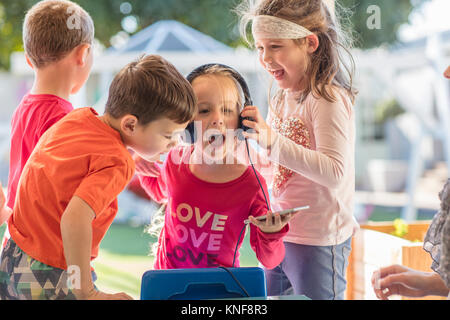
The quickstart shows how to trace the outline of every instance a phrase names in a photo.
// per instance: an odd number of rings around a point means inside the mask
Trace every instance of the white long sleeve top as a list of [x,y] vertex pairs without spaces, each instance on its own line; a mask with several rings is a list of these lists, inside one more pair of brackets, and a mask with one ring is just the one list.
[[[290,230],[283,241],[309,245],[325,246],[340,244],[352,236],[359,226],[353,215],[355,186],[355,122],[353,106],[350,99],[344,90],[335,88],[336,102],[332,103],[322,98],[315,98],[311,93],[303,103],[299,103],[299,94],[282,91],[275,97],[272,110],[269,112],[267,121],[277,133],[272,149],[268,154],[272,169],[272,174],[267,175],[266,180],[272,183],[272,210],[276,211],[291,208],[308,205],[309,209],[298,213],[290,223]],[[268,170],[260,170],[264,174]]]

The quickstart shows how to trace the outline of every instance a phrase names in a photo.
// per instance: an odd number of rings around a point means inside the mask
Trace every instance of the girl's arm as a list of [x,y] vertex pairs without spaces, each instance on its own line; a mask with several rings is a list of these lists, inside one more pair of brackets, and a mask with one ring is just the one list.
[[266,233],[262,231],[257,227],[251,223],[250,228],[250,243],[253,250],[256,254],[257,259],[268,269],[272,269],[280,264],[284,258],[285,254],[285,249],[284,244],[282,239],[287,233],[289,229],[289,225],[285,225],[279,232],[273,233]]
[[[282,219],[278,214],[272,222],[272,215],[268,209],[267,204],[261,190],[256,194],[250,209],[251,213],[249,218],[251,222],[250,227],[250,243],[253,250],[256,254],[257,259],[267,268],[271,269],[280,264],[284,257],[285,253],[285,248],[282,240],[289,230],[288,222],[291,217],[285,217]],[[269,220],[263,221],[258,221],[253,218],[260,216],[269,214]],[[267,187],[265,182],[261,176],[260,180],[265,193],[268,195]]]
[[162,169],[155,165],[155,167],[160,173],[157,177],[151,176],[144,176],[138,173],[138,177],[141,185],[144,190],[150,198],[159,203],[165,202],[167,199],[167,186],[166,182],[161,173],[164,169]]
[[241,115],[253,117],[255,122],[244,120],[244,124],[255,129],[256,133],[247,136],[254,139],[263,147],[267,148],[270,160],[302,175],[312,181],[330,188],[337,188],[346,172],[346,165],[348,158],[354,156],[352,152],[354,140],[352,136],[353,126],[352,110],[339,100],[332,104],[321,98],[312,109],[311,115],[316,146],[316,150],[311,150],[302,146],[274,131],[265,123],[256,107],[249,107]]
[[142,187],[149,197],[156,202],[161,203],[165,203],[168,197],[169,171],[173,168],[170,166],[177,166],[174,170],[178,170],[179,168],[177,165],[179,159],[175,159],[173,158],[180,154],[176,153],[180,150],[177,149],[176,151],[170,151],[162,165],[162,167],[158,166],[155,161],[153,164],[154,167],[152,175],[148,175],[146,176],[138,173],[138,178]]

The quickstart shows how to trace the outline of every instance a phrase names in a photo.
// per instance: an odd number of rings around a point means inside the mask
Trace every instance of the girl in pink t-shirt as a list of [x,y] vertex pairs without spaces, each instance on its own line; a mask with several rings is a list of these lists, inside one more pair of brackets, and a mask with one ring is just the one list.
[[[264,179],[249,166],[238,162],[238,153],[244,151],[245,144],[239,138],[240,113],[244,102],[242,95],[243,90],[236,78],[243,80],[236,71],[224,65],[211,64],[199,67],[188,76],[198,100],[199,111],[194,122],[189,127],[195,141],[192,145],[178,147],[170,152],[158,175],[154,177],[139,176],[143,188],[155,201],[167,203],[165,212],[163,229],[160,231],[154,268],[161,269],[212,267],[224,266],[229,267],[239,267],[238,252],[243,240],[246,218],[250,220],[250,238],[251,246],[260,262],[268,268],[273,268],[283,260],[285,250],[282,238],[288,230],[288,222],[292,216],[271,215],[267,193],[267,189]],[[264,221],[257,221],[255,217],[269,214],[269,218]]]
[[258,53],[260,63],[280,88],[271,100],[267,123],[261,116],[256,106],[247,106],[242,113],[242,117],[252,117],[254,121],[245,120],[243,124],[253,129],[254,133],[245,133],[246,137],[256,140],[271,163],[273,180],[272,199],[274,211],[308,205],[310,209],[299,214],[290,222],[290,232],[285,236],[286,255],[281,264],[272,270],[266,270],[268,295],[279,295],[289,292],[305,295],[313,299],[343,299],[346,286],[346,271],[352,235],[359,226],[353,216],[353,200],[355,188],[354,147],[355,132],[353,102],[356,94],[352,84],[353,64],[349,69],[342,57],[343,49],[347,52],[337,20],[330,13],[324,1],[320,0],[295,1],[291,0],[269,0],[256,2],[246,0],[237,11],[242,14],[241,23],[242,34],[246,37],[247,26],[251,23],[254,43]]

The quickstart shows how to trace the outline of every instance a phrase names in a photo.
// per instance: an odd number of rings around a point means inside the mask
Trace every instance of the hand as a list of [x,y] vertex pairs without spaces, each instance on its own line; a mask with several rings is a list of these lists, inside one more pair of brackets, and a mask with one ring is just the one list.
[[160,176],[160,171],[156,164],[156,163],[161,164],[163,164],[163,162],[159,160],[155,159],[155,161],[148,161],[142,158],[138,155],[134,153],[133,158],[135,162],[136,172],[137,173],[143,176],[156,177]]
[[428,295],[440,295],[444,296],[448,295],[448,289],[443,281],[437,273],[433,272],[422,272],[399,265],[391,265],[374,272],[371,279],[375,294],[379,299],[386,300],[392,295],[400,295],[408,297],[422,297]]
[[269,211],[265,220],[257,220],[254,216],[249,216],[249,221],[258,228],[265,233],[274,233],[278,232],[284,228],[294,216],[296,212],[285,215],[281,217],[279,213],[273,213]]
[[12,213],[12,210],[8,207],[6,205],[6,199],[1,182],[0,183],[0,226],[8,220]]
[[1,181],[0,184],[0,211],[4,209],[6,203],[6,199],[5,195],[3,191],[3,187]]
[[253,139],[258,142],[261,147],[265,149],[270,149],[275,141],[276,134],[271,128],[265,121],[261,115],[258,108],[255,106],[246,106],[243,110],[241,114],[242,117],[251,117],[254,121],[244,119],[242,124],[254,130],[251,130],[243,133],[244,137],[247,138]]
[[94,288],[87,293],[82,293],[81,291],[77,290],[73,290],[74,293],[78,301],[79,300],[133,300],[133,298],[125,293],[121,292],[122,293],[110,294],[106,293],[96,290]]

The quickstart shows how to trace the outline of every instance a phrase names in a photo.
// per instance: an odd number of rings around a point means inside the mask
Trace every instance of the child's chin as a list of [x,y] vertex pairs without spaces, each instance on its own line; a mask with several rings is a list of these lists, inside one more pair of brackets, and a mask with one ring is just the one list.
[[203,155],[205,160],[207,160],[220,163],[226,163],[226,160],[229,156],[225,148],[216,148],[212,150],[211,149],[207,149],[203,151]]

